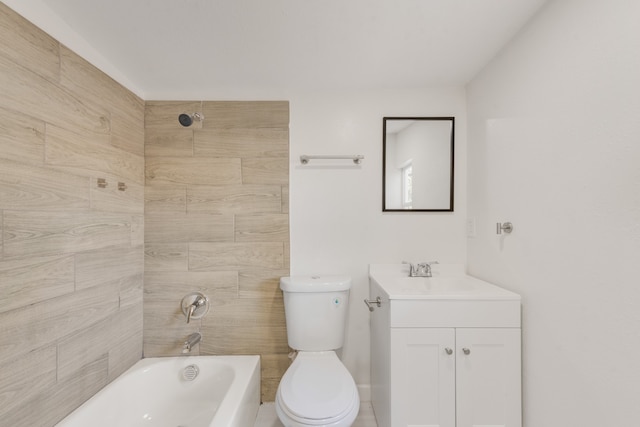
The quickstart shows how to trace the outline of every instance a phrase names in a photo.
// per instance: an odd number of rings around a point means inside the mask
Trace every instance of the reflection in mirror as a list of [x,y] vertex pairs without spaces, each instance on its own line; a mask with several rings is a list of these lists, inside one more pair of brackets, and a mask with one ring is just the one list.
[[454,129],[454,117],[384,117],[383,122],[383,211],[453,211]]

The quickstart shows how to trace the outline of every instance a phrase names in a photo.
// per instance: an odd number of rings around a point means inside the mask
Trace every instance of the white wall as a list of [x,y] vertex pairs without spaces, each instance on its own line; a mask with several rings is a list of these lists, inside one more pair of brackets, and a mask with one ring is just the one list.
[[[477,218],[478,236],[468,241],[468,272],[518,292],[523,296],[524,417],[525,427],[589,427],[639,425],[640,416],[640,191],[640,2],[635,0],[558,0],[549,3],[523,33],[468,86],[468,193],[468,216]],[[494,230],[496,221],[513,221],[514,234],[498,237]]]
[[[362,301],[368,294],[368,264],[426,260],[438,260],[442,262],[465,263],[465,241],[464,229],[466,189],[465,92],[460,88],[449,89],[390,91],[316,92],[298,93],[291,95],[290,156],[291,274],[347,274],[353,277],[350,310],[350,318],[343,358],[358,384],[369,386],[369,312]],[[455,213],[382,213],[382,120],[383,116],[456,116],[456,142]],[[366,157],[359,167],[348,161],[311,162],[307,165],[299,165],[300,154],[362,154]]]

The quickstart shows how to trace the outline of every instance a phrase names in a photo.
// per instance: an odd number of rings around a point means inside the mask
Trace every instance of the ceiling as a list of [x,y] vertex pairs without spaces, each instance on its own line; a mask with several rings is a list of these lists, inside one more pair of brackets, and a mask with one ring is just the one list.
[[[203,99],[220,95],[279,92],[296,90],[384,89],[464,85],[503,47],[547,0],[2,0],[7,4],[72,48],[76,45],[92,48],[102,57],[96,65],[146,99]],[[49,16],[47,25],[38,24],[44,15]]]

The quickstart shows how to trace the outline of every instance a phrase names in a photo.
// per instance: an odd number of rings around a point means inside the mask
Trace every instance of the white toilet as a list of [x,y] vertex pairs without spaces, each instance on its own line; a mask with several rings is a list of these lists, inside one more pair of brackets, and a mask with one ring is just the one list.
[[284,295],[284,303],[289,347],[297,351],[297,356],[282,378],[278,387],[275,404],[277,415],[285,427],[327,426],[336,427],[348,427],[352,425],[358,413],[360,403],[356,385],[352,377],[334,351],[343,345],[351,279],[346,276],[300,276],[280,278],[280,286]]

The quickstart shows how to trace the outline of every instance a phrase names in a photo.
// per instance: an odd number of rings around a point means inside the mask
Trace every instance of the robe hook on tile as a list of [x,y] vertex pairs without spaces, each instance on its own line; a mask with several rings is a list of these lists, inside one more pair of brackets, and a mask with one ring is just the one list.
[[352,160],[356,164],[360,164],[363,159],[364,159],[364,155],[301,155],[300,160],[301,164],[305,165],[309,163],[309,160],[315,159],[328,160]]

